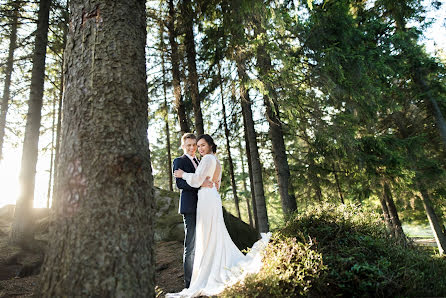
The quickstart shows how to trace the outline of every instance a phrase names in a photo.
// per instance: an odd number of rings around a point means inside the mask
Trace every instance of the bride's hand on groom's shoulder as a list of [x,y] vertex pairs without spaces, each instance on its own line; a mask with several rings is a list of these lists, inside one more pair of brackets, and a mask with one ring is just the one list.
[[182,178],[183,176],[184,171],[182,169],[178,169],[174,171],[174,177],[177,178]]

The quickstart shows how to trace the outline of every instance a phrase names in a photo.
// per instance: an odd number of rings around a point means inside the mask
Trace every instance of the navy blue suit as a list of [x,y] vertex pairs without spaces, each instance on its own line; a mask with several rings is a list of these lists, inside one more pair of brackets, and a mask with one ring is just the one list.
[[[196,213],[198,196],[198,188],[194,188],[188,185],[184,179],[180,178],[176,178],[176,184],[179,189],[181,193],[180,198],[179,209],[179,213],[183,214],[192,213]],[[180,169],[188,173],[195,173],[195,168],[190,159],[186,155],[182,155],[182,156],[175,159],[173,163],[173,171]]]
[[[176,184],[180,191],[181,192],[179,206],[179,213],[181,213],[183,217],[184,227],[185,233],[183,263],[185,288],[188,288],[190,284],[192,273],[195,250],[195,237],[196,217],[196,213],[198,197],[198,188],[194,188],[187,184],[185,180],[181,178],[176,178]],[[176,158],[173,163],[173,170],[181,169],[188,173],[195,173],[195,168],[191,160],[185,155]]]

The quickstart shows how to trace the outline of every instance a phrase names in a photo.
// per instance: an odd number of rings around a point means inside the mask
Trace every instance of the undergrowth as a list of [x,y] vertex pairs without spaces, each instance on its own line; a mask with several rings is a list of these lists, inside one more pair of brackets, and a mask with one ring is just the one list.
[[284,227],[275,232],[265,253],[263,269],[257,274],[252,275],[228,289],[221,295],[228,297],[295,297],[306,296],[329,297],[333,296],[370,297],[446,296],[446,261],[431,254],[428,250],[412,245],[402,245],[389,238],[384,225],[378,215],[366,211],[355,205],[340,205],[324,204],[313,206],[289,219]]

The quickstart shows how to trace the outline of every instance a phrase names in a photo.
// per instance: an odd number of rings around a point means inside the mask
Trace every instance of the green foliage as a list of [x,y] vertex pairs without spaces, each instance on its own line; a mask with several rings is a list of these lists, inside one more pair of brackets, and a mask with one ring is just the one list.
[[297,295],[306,295],[309,291],[315,281],[319,278],[326,268],[323,263],[322,259],[322,255],[315,250],[311,242],[298,242],[295,238],[289,237],[285,237],[279,232],[272,237],[270,245],[266,248],[265,255],[269,257],[267,261],[259,274],[250,275],[245,279],[243,283],[239,282],[228,289],[221,295],[224,297],[288,297]]
[[385,227],[377,214],[369,212],[356,205],[345,205],[321,204],[311,206],[304,212],[294,215],[283,228],[276,232],[265,254],[264,267],[259,274],[251,276],[242,284],[238,284],[226,291],[224,296],[250,297],[345,296],[359,297],[368,296],[389,297],[442,296],[446,294],[446,261],[432,256],[427,250],[410,245],[405,247],[398,244],[388,237]]

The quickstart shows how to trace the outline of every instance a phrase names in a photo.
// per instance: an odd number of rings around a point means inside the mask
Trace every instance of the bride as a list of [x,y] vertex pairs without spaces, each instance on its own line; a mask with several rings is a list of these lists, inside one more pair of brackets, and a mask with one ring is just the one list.
[[197,146],[202,159],[195,173],[187,173],[180,169],[174,172],[174,177],[184,179],[190,186],[198,188],[207,177],[211,177],[215,184],[213,188],[200,188],[198,192],[198,199],[196,217],[195,257],[194,258],[193,269],[190,287],[185,289],[179,293],[170,293],[165,297],[189,297],[217,295],[223,291],[225,287],[243,279],[249,273],[255,273],[260,270],[262,257],[261,252],[269,241],[270,233],[262,235],[262,239],[256,242],[248,254],[244,255],[232,241],[224,223],[221,199],[217,188],[221,183],[222,168],[220,163],[215,155],[217,146],[210,135],[205,134],[197,137]]

